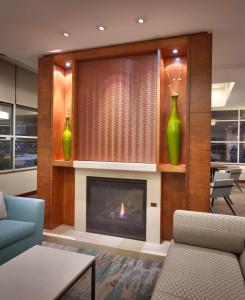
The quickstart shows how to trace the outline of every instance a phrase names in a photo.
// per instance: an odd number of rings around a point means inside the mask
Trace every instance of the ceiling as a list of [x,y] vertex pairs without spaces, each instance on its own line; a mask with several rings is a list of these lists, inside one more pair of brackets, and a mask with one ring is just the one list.
[[[79,0],[7,0],[1,1],[0,20],[0,52],[20,63],[36,70],[38,57],[47,54],[49,50],[58,49],[67,50],[81,49],[141,40],[185,34],[206,31],[213,33],[213,82],[235,81],[236,83],[227,104],[228,107],[245,106],[245,23],[244,19],[245,7],[245,0],[130,0],[91,0],[87,1]],[[136,16],[146,16],[146,22],[141,25],[135,22]],[[95,28],[99,25],[105,25],[107,30],[100,32]],[[66,38],[62,35],[64,31],[70,32],[72,37]]]

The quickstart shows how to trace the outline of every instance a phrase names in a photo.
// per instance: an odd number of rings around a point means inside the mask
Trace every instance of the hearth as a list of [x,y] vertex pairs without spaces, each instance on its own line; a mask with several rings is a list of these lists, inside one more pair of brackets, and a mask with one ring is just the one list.
[[87,176],[87,196],[86,198],[87,202],[86,209],[87,213],[86,220],[86,231],[96,233],[122,237],[131,239],[142,240],[146,241],[146,191],[147,187],[146,180],[122,179],[95,177]]

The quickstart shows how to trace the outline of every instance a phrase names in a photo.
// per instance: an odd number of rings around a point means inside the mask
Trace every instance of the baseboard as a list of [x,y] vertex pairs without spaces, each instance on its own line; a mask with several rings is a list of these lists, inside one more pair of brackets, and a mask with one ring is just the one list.
[[20,194],[19,194],[15,196],[24,197],[28,197],[33,196],[37,194],[37,190],[33,190],[35,191],[32,191]]

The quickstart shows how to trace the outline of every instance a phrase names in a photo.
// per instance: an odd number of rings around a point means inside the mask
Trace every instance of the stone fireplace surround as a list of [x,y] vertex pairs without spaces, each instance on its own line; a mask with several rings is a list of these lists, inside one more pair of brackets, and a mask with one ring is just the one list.
[[[161,185],[161,174],[157,172],[155,164],[125,163],[101,162],[75,161],[73,165],[75,169],[75,230],[83,232],[86,232],[86,204],[87,176],[115,178],[132,179],[147,180],[147,192],[146,215],[146,242],[160,244],[160,207]],[[157,207],[152,207],[150,203],[155,203]]]

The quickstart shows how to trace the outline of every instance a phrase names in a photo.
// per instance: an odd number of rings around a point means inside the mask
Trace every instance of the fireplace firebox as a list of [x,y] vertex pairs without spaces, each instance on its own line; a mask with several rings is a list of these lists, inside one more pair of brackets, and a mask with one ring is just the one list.
[[95,177],[87,176],[87,183],[86,228],[87,232],[90,232],[139,240],[146,241],[146,197],[147,187],[146,180],[122,179]]

